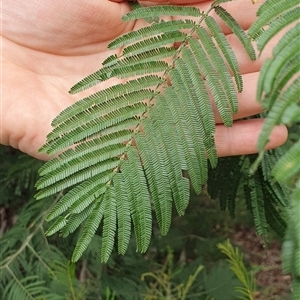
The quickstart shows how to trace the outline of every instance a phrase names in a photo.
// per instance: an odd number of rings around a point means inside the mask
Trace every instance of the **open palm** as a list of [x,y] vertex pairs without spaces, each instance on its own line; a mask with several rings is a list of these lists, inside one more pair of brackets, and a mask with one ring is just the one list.
[[[47,133],[51,131],[51,121],[62,110],[84,96],[84,92],[75,96],[67,93],[70,87],[82,78],[100,68],[102,61],[113,53],[107,50],[107,46],[110,41],[122,33],[145,26],[143,22],[122,23],[121,16],[130,10],[129,6],[125,2],[115,3],[104,0],[76,0],[70,1],[48,0],[42,1],[34,0],[26,2],[19,0],[8,0],[3,3],[2,22],[2,70],[1,139],[2,144],[13,146],[28,154],[41,159],[47,159],[46,155],[38,155],[37,150],[45,142]],[[252,120],[250,121],[239,121],[231,128],[225,128],[222,124],[218,125],[215,138],[219,156],[251,153],[256,151],[255,145],[263,120]],[[259,70],[264,58],[254,64],[249,61],[241,47],[225,27],[223,29],[237,54],[245,81],[244,93],[240,97],[240,110],[235,119],[259,113],[260,108],[255,99],[255,88]],[[243,28],[247,29],[253,21],[257,7],[253,7],[250,0],[243,0],[229,5],[228,9],[237,19]],[[272,136],[268,147],[274,147],[283,143],[286,137],[286,130],[282,127],[277,127]],[[176,4],[194,4],[202,10],[206,10],[210,5],[212,1],[174,0]],[[105,88],[110,83],[103,84],[98,88]],[[157,0],[152,2],[170,2]],[[151,1],[144,1],[148,5]],[[220,117],[216,116],[217,123]]]

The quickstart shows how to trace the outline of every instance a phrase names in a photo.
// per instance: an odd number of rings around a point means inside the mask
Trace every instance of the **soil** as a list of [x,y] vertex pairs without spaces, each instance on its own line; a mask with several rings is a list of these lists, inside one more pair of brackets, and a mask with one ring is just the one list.
[[291,276],[288,274],[284,274],[282,270],[281,249],[281,245],[278,240],[274,240],[267,245],[265,243],[263,239],[255,233],[255,229],[250,229],[243,227],[238,227],[230,237],[233,244],[240,247],[244,254],[245,261],[248,262],[255,274],[257,289],[255,300],[283,300],[287,299],[291,293]]

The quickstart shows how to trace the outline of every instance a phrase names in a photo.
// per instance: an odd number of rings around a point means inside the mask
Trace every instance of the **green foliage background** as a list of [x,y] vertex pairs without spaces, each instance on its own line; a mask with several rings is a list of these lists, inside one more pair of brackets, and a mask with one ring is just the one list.
[[[99,247],[101,240],[101,231],[94,236],[87,250],[76,264],[70,262],[69,260],[77,241],[79,232],[62,239],[58,234],[46,238],[45,233],[49,226],[45,219],[46,215],[61,196],[48,197],[46,201],[36,201],[33,196],[35,192],[33,188],[41,162],[10,148],[1,146],[1,155],[6,163],[1,166],[1,207],[4,215],[2,219],[13,222],[0,227],[6,231],[1,238],[0,293],[3,299],[121,299],[182,299],[185,291],[187,299],[239,299],[235,288],[241,286],[241,284],[215,245],[220,242],[227,236],[229,227],[246,220],[251,225],[251,216],[246,211],[242,201],[238,205],[239,215],[234,222],[227,213],[220,213],[219,204],[204,195],[200,196],[193,195],[184,218],[174,215],[172,228],[167,236],[162,238],[158,226],[154,223],[154,234],[148,251],[143,255],[136,252],[135,237],[130,238],[129,248],[125,256],[119,256],[115,248],[106,264],[101,263]],[[198,270],[198,274],[192,282],[190,277]],[[220,230],[214,230],[217,225]]]

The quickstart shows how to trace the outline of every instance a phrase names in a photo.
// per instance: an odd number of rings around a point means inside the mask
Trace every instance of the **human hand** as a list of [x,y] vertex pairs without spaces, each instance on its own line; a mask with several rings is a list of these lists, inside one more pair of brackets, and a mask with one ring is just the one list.
[[[8,0],[3,3],[2,14],[2,93],[1,116],[1,143],[12,146],[39,159],[50,159],[44,154],[38,154],[38,149],[46,142],[46,136],[51,130],[51,120],[64,109],[86,95],[86,92],[71,96],[67,92],[71,86],[84,77],[100,68],[103,61],[110,55],[119,52],[106,50],[108,43],[121,34],[145,26],[143,21],[127,23],[122,23],[121,16],[130,10],[126,2],[115,3],[103,0],[44,1],[33,0],[29,2],[22,2],[18,0]],[[253,153],[257,151],[256,146],[257,140],[263,124],[263,119],[258,119],[238,121],[239,119],[259,113],[262,109],[255,99],[256,87],[259,71],[265,58],[271,54],[272,46],[268,47],[261,58],[254,63],[249,60],[239,43],[227,28],[223,25],[224,32],[227,36],[236,54],[240,64],[244,82],[244,92],[239,95],[239,112],[233,117],[236,121],[232,127],[228,128],[221,124],[220,118],[216,112],[216,120],[217,124],[215,138],[218,156],[224,156]],[[231,2],[225,7],[237,20],[244,29],[248,29],[255,19],[255,13],[258,6],[252,4],[250,0]],[[210,7],[212,1],[190,0],[156,1],[140,1],[146,5],[157,3],[192,4],[205,11]],[[273,131],[267,147],[271,148],[279,146],[285,141],[287,134],[286,127],[280,126]],[[103,82],[98,88],[108,88],[108,82]],[[109,84],[118,83],[111,80]]]

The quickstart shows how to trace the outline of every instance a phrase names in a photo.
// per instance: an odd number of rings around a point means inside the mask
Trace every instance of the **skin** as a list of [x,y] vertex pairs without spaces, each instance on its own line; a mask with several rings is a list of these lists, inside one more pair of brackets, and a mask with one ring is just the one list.
[[[108,43],[121,34],[145,26],[144,21],[122,23],[121,16],[130,10],[128,3],[123,1],[91,0],[75,0],[71,1],[49,0],[40,1],[36,0],[27,1],[15,0],[7,0],[2,3],[2,51],[1,55],[2,71],[2,89],[0,131],[0,144],[9,145],[39,159],[46,160],[50,158],[43,154],[38,154],[38,149],[46,142],[46,136],[51,130],[51,120],[64,109],[90,93],[116,83],[116,79],[106,82],[93,89],[74,95],[68,95],[69,88],[82,78],[101,67],[101,62],[114,52],[106,50]],[[256,145],[264,120],[260,119],[243,121],[239,119],[261,112],[261,107],[255,100],[255,89],[260,69],[265,59],[271,55],[272,44],[268,46],[259,60],[253,63],[247,57],[240,44],[225,25],[221,23],[223,30],[237,55],[243,76],[244,82],[244,92],[239,95],[240,107],[238,114],[234,115],[235,123],[230,129],[220,124],[220,118],[216,112],[215,118],[217,123],[215,138],[217,149],[219,156],[226,156],[253,153],[257,152]],[[254,20],[258,4],[253,5],[250,0],[235,1],[223,6],[233,15],[244,29],[248,29]],[[159,3],[182,4],[194,5],[205,12],[213,1],[189,0],[177,0],[169,1],[157,0],[155,1],[140,1],[145,5],[151,5]],[[268,150],[284,143],[287,137],[287,129],[283,126],[279,126],[274,129],[267,146]]]

